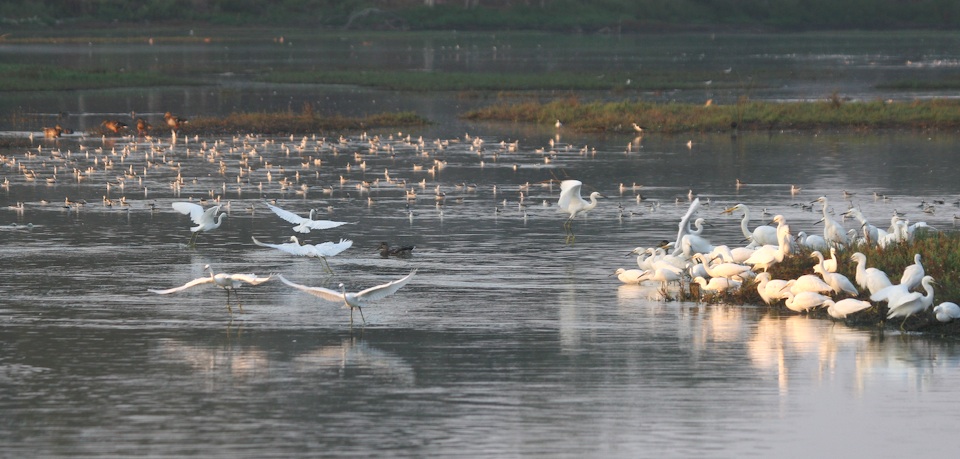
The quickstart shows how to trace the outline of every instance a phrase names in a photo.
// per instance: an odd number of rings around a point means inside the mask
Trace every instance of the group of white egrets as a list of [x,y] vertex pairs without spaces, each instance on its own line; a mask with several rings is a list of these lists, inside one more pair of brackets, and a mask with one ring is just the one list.
[[[869,308],[875,303],[887,302],[887,319],[903,317],[902,327],[908,317],[933,307],[935,281],[930,275],[925,275],[920,254],[915,254],[915,262],[904,270],[897,284],[891,282],[888,275],[879,269],[866,267],[866,255],[856,251],[849,259],[857,264],[854,282],[838,272],[837,248],[873,244],[883,247],[912,239],[915,231],[926,226],[923,222],[911,225],[894,214],[889,229],[885,230],[872,226],[858,209],[851,208],[845,214],[858,219],[863,235],[856,230],[845,231],[842,225],[829,215],[827,197],[820,197],[813,202],[823,205],[824,235],[808,235],[802,232],[794,238],[784,217],[780,214],[772,218],[776,226],[764,225],[749,229],[750,211],[746,205],[739,204],[726,209],[724,213],[742,212],[741,229],[747,245],[740,247],[713,244],[702,234],[705,218],[693,219],[700,207],[699,198],[693,199],[688,210],[679,222],[677,239],[660,247],[637,247],[629,253],[637,256],[638,269],[617,269],[614,273],[622,283],[638,284],[650,281],[659,282],[664,293],[669,283],[683,284],[686,279],[698,285],[702,293],[724,294],[741,288],[748,282],[753,282],[761,298],[769,305],[782,300],[788,309],[801,312],[824,306],[829,315],[838,319]],[[578,214],[596,208],[600,193],[592,192],[589,203],[580,196],[581,181],[566,180],[561,183],[560,210],[570,214],[565,229]],[[773,279],[768,270],[788,257],[796,255],[801,247],[811,251],[811,257],[817,260],[812,267],[814,274],[805,274],[796,279]],[[953,302],[943,302],[933,308],[936,318],[943,323],[960,318],[960,306]],[[869,291],[870,301],[856,299],[861,294],[859,289]],[[921,286],[925,293],[913,290]],[[829,250],[830,258],[823,256]]]
[[[152,293],[167,294],[183,291],[194,286],[211,283],[225,290],[227,295],[227,309],[232,312],[230,298],[231,290],[236,298],[238,308],[243,309],[236,289],[244,284],[259,285],[268,281],[275,277],[286,285],[313,295],[330,302],[341,303],[351,311],[350,324],[353,325],[353,309],[358,310],[364,323],[362,308],[372,302],[393,294],[409,282],[416,272],[416,268],[403,278],[365,289],[356,293],[347,293],[343,283],[339,283],[339,291],[318,287],[310,287],[287,280],[280,274],[274,274],[264,277],[253,274],[240,273],[232,274],[214,272],[210,265],[205,265],[204,270],[209,271],[209,275],[192,280],[178,287],[163,290],[149,289]],[[282,244],[272,244],[260,242],[254,236],[253,241],[256,245],[277,249],[293,255],[317,258],[321,260],[326,271],[332,273],[326,258],[334,256],[353,246],[351,240],[342,239],[338,242],[327,242],[315,245],[301,244],[296,236],[291,236],[291,242]],[[182,214],[189,215],[195,226],[191,228],[190,246],[194,246],[200,233],[215,230],[221,226],[225,213],[220,213],[222,205],[218,204],[205,209],[200,205],[190,202],[173,202],[172,207]],[[301,233],[308,233],[312,230],[323,230],[338,227],[349,223],[329,220],[315,220],[316,211],[312,209],[308,217],[303,217],[269,203],[265,203],[268,208],[283,219],[295,225],[292,230]]]

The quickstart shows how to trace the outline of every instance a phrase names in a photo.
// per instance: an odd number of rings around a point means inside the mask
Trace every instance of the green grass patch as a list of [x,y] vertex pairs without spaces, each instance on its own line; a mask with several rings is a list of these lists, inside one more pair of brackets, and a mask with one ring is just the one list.
[[123,87],[148,87],[197,84],[191,80],[145,72],[116,72],[99,69],[95,70],[84,70],[66,69],[45,65],[0,64],[0,88],[5,91],[69,90],[86,89],[99,89]]
[[[188,121],[179,132],[184,135],[201,134],[225,134],[254,133],[268,135],[301,134],[350,131],[380,128],[390,128],[428,125],[428,121],[412,112],[381,113],[368,115],[363,117],[323,116],[315,114],[307,105],[301,113],[288,112],[270,113],[261,112],[253,113],[234,113],[222,118],[214,117],[199,117]],[[150,134],[159,135],[170,133],[165,126],[152,126]]]
[[584,132],[632,132],[632,123],[636,123],[651,132],[671,133],[691,131],[726,131],[734,128],[744,130],[848,129],[902,128],[911,129],[954,129],[960,127],[960,101],[942,99],[907,102],[847,102],[835,97],[825,101],[786,103],[751,101],[744,98],[737,103],[728,105],[675,103],[660,103],[637,101],[581,103],[578,98],[573,97],[544,103],[532,101],[498,104],[465,113],[464,118],[477,121],[501,121],[552,124],[559,118],[566,128]]

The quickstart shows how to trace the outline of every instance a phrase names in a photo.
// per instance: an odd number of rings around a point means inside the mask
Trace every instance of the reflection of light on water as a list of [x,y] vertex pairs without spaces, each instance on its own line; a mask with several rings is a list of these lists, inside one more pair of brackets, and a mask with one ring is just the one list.
[[160,340],[159,351],[165,359],[187,363],[196,372],[203,375],[207,390],[216,391],[222,383],[220,378],[225,378],[229,382],[252,379],[259,377],[266,376],[269,372],[270,363],[266,353],[260,349],[238,346],[211,347],[205,344],[193,344],[174,339]]
[[405,385],[413,385],[415,381],[415,374],[413,368],[405,361],[397,356],[370,346],[364,341],[352,338],[344,340],[338,345],[322,346],[299,355],[292,359],[296,370],[308,372],[314,372],[320,370],[335,370],[340,377],[344,376],[344,371],[348,369],[360,369],[368,371],[377,376]]
[[648,285],[644,284],[621,284],[618,288],[617,292],[618,304],[621,308],[634,308],[638,301],[663,301],[664,297],[659,286]]

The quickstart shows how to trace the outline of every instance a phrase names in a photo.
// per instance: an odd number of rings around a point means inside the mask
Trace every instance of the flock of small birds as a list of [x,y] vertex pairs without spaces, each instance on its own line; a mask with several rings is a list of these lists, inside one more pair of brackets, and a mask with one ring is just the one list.
[[[442,220],[445,209],[477,195],[478,185],[464,182],[445,186],[437,179],[447,165],[446,153],[472,156],[468,167],[547,172],[556,178],[566,158],[596,156],[596,149],[560,143],[558,134],[547,147],[524,151],[517,142],[489,142],[475,136],[433,141],[402,135],[341,137],[236,135],[228,138],[208,139],[177,135],[185,120],[168,112],[162,121],[170,129],[170,139],[150,136],[151,124],[141,117],[136,120],[137,133],[118,120],[104,120],[106,134],[93,138],[81,133],[75,150],[60,148],[60,135],[76,135],[60,126],[43,130],[47,142],[18,155],[0,157],[0,164],[23,184],[55,186],[64,182],[77,185],[69,189],[102,195],[102,209],[146,209],[155,213],[162,208],[147,186],[167,188],[158,192],[176,212],[187,215],[193,223],[189,245],[195,247],[200,234],[218,229],[231,209],[231,197],[243,202],[246,212],[265,207],[303,234],[353,223],[317,218],[334,208],[312,209],[305,217],[278,206],[279,199],[344,198],[376,206],[381,198],[394,209],[396,201],[405,202],[405,216],[413,222],[416,204],[429,200]],[[620,281],[632,283],[655,281],[664,284],[686,278],[706,291],[721,292],[738,288],[751,278],[773,287],[787,281],[792,287],[760,294],[766,299],[785,300],[791,309],[802,310],[823,305],[840,317],[855,306],[850,301],[827,298],[822,287],[817,298],[794,286],[809,281],[768,279],[754,274],[793,254],[792,247],[800,243],[826,254],[832,246],[854,244],[855,238],[880,245],[899,243],[924,226],[894,215],[889,229],[880,230],[868,224],[858,210],[851,208],[845,215],[859,220],[868,232],[844,231],[827,212],[826,197],[809,204],[823,207],[824,235],[790,234],[784,217],[775,217],[778,227],[762,226],[748,230],[749,211],[743,203],[726,211],[743,213],[743,235],[750,243],[745,247],[712,246],[702,235],[703,219],[693,219],[701,203],[691,189],[686,198],[692,206],[681,222],[677,239],[664,247],[635,249],[640,270],[618,270]],[[580,195],[581,181],[553,179],[518,185],[489,185],[496,203],[492,216],[501,216],[512,206],[525,223],[529,206],[565,211],[570,216],[563,226],[571,243],[575,242],[571,226],[576,217],[595,208],[604,195],[593,191],[585,201]],[[256,285],[275,278],[292,287],[350,307],[351,313],[365,302],[381,298],[405,285],[414,274],[353,294],[303,286],[287,280],[280,275],[226,274],[209,269],[210,275],[158,293],[172,293],[211,282],[227,291],[228,310],[231,296],[243,284]],[[353,246],[349,239],[308,245],[295,235],[281,242],[252,238],[253,244],[297,256],[318,258],[327,272],[333,273],[327,260]],[[917,313],[912,287],[933,285],[922,278],[892,285],[907,287],[906,292],[891,290],[874,301],[889,301],[891,318]],[[620,202],[619,218],[655,211],[660,203],[641,196],[642,184],[619,184],[620,195],[637,199],[636,211],[628,211]],[[378,250],[381,257],[411,257],[415,246],[383,243]],[[367,161],[402,158],[413,161],[409,169],[375,169]],[[97,203],[65,197],[62,207],[76,213]],[[842,284],[829,259],[824,259],[821,281]],[[38,204],[19,202],[8,208],[22,215],[26,209],[52,207],[57,204],[43,201]],[[625,155],[641,148],[639,137],[626,146]],[[945,303],[937,308],[950,318],[952,303]],[[3,189],[10,192],[11,180],[4,176]],[[559,202],[549,199],[559,184]],[[802,190],[793,184],[789,192],[796,197]],[[930,306],[927,295],[916,303]],[[832,290],[834,295],[848,294],[849,290]],[[823,299],[813,307],[805,302]],[[644,128],[632,126],[639,136]],[[737,181],[737,189],[747,184]]]

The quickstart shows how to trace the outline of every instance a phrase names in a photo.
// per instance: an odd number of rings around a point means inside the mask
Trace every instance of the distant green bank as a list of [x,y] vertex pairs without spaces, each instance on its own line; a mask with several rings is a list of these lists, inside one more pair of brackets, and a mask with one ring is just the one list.
[[635,101],[611,102],[581,102],[575,97],[544,103],[535,101],[498,104],[465,113],[464,118],[477,121],[504,121],[554,125],[558,119],[565,129],[587,132],[635,132],[634,123],[647,132],[671,133],[695,131],[764,130],[855,129],[881,129],[885,128],[946,130],[960,128],[960,101],[942,99],[904,102],[886,101],[851,102],[835,97],[825,101],[784,103],[743,100],[733,104],[725,105],[716,104],[662,103]]
[[[222,117],[198,117],[183,124],[179,132],[184,135],[201,134],[225,134],[254,133],[268,135],[277,135],[356,131],[368,129],[422,126],[429,124],[429,121],[411,112],[389,112],[372,114],[360,117],[315,114],[308,105],[301,113],[289,112],[277,112],[235,113]],[[155,135],[167,135],[170,131],[166,126],[158,125],[149,127],[148,133]],[[98,130],[96,134],[109,134]]]
[[127,72],[109,71],[104,69],[82,70],[63,68],[47,65],[0,64],[0,90],[5,91],[71,90],[92,89],[102,89],[124,87],[149,87],[196,84],[193,80],[149,72]]

